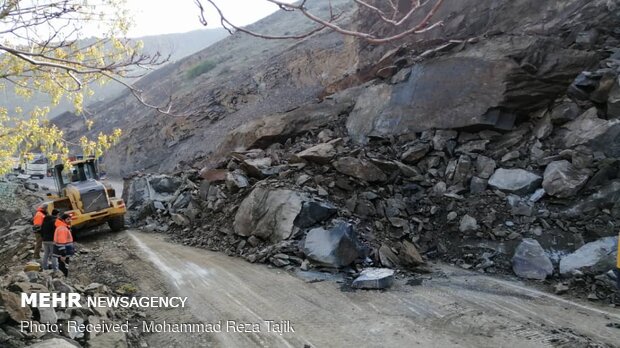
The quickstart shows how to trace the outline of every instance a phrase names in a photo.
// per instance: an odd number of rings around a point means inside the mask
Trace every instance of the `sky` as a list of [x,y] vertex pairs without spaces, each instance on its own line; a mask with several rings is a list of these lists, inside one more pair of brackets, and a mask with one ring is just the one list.
[[[127,0],[127,5],[133,16],[135,26],[128,33],[128,37],[137,37],[160,34],[185,32],[205,28],[199,21],[199,10],[193,0]],[[230,21],[236,25],[245,25],[250,24],[276,11],[278,7],[264,0],[215,0]],[[206,28],[213,28],[220,27],[219,17],[207,1],[202,1],[209,26]]]

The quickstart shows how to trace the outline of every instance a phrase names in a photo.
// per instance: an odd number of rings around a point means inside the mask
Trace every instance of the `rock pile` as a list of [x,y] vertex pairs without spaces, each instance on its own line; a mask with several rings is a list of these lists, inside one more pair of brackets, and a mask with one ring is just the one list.
[[[584,244],[617,234],[620,213],[620,127],[616,110],[620,67],[620,49],[597,49],[596,54],[581,51],[555,68],[561,79],[544,79],[546,87],[522,75],[527,73],[550,76],[554,73],[507,62],[503,88],[485,108],[462,111],[480,116],[457,122],[458,112],[435,118],[430,126],[421,120],[399,119],[397,115],[421,117],[410,108],[423,108],[425,101],[404,99],[407,90],[424,91],[419,69],[438,70],[437,65],[405,67],[410,78],[378,81],[334,95],[320,104],[308,104],[282,116],[267,116],[233,130],[213,157],[218,160],[200,171],[188,171],[169,176],[140,174],[127,180],[126,199],[134,215],[134,222],[148,230],[163,231],[184,244],[199,246],[246,258],[249,262],[269,262],[278,267],[351,267],[359,273],[366,267],[417,269],[424,266],[425,260],[438,258],[485,273],[513,271],[526,278],[543,279],[556,274],[559,261]],[[532,103],[525,103],[522,94],[513,91],[523,84],[534,91],[546,91]],[[579,73],[574,67],[592,64],[595,57],[604,57],[595,69]],[[474,56],[476,51],[489,46],[488,42],[481,47],[464,49],[462,57]],[[598,274],[586,272],[585,284],[598,284]],[[617,33],[608,35],[605,44],[619,47]],[[556,53],[567,49],[553,46],[544,59],[554,59]],[[528,52],[539,44],[524,40],[522,49]],[[161,187],[160,181],[176,184]],[[566,77],[578,75],[572,82]]]
[[[124,333],[107,332],[98,334],[69,330],[68,321],[73,321],[83,324],[121,324],[129,315],[121,309],[101,308],[97,307],[65,308],[21,307],[21,294],[42,293],[79,293],[84,298],[88,296],[119,296],[104,285],[95,283],[84,285],[77,282],[63,277],[60,272],[44,271],[22,271],[22,266],[12,270],[2,278],[0,289],[0,346],[5,347],[23,347],[26,343],[35,347],[79,347],[83,346],[100,347],[113,343],[112,347],[127,347],[127,341]],[[33,322],[32,325],[47,324],[58,327],[60,332],[53,330],[21,330],[19,324],[23,321]]]
[[[21,293],[78,293],[84,296],[132,296],[134,288],[116,286],[112,288],[100,283],[84,283],[84,278],[71,275],[66,279],[61,272],[42,271],[39,262],[33,260],[34,236],[30,222],[35,206],[42,201],[42,193],[35,189],[29,190],[20,184],[13,187],[14,209],[7,216],[7,225],[0,229],[0,347],[15,348],[29,346],[42,348],[51,347],[113,347],[122,348],[128,346],[128,339],[124,333],[109,332],[96,334],[69,331],[67,324],[69,320],[84,324],[123,323],[131,318],[136,314],[134,309],[116,308],[67,308],[59,307],[53,308],[21,307]],[[78,252],[70,266],[71,273],[76,273],[76,268],[72,264],[79,264],[79,269],[87,273],[91,264],[102,265],[101,260],[93,259],[86,249],[78,247]],[[21,330],[20,321],[32,321],[34,325],[43,324],[58,325],[60,332],[51,332],[44,328],[38,331]],[[129,342],[138,341],[138,333],[129,333]],[[0,216],[5,216],[5,211],[1,211]]]

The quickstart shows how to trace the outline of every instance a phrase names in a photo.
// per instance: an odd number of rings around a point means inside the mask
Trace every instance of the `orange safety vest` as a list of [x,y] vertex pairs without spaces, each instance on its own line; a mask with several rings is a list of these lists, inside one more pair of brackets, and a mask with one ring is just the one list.
[[[57,226],[55,230],[54,237],[54,243],[57,245],[65,245],[73,243],[73,240],[71,232],[67,224],[61,220],[57,220]],[[60,224],[58,224],[58,221],[60,221]]]
[[41,211],[37,211],[34,216],[33,221],[33,225],[37,226],[41,226],[46,215]]

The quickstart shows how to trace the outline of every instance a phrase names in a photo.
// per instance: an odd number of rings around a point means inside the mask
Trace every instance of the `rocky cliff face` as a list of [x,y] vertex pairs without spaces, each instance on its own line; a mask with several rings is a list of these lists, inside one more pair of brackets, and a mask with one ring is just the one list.
[[[133,221],[147,230],[166,232],[178,241],[243,257],[252,262],[268,262],[283,268],[351,267],[356,274],[369,266],[422,270],[426,259],[437,258],[486,273],[514,273],[526,279],[554,279],[559,293],[576,286],[592,300],[610,298],[612,280],[606,275],[620,219],[618,98],[620,66],[620,8],[608,1],[574,1],[547,3],[515,1],[463,7],[459,16],[445,9],[446,27],[458,31],[461,23],[467,23],[462,40],[424,48],[414,43],[387,51],[373,68],[374,76],[362,71],[354,78],[338,80],[322,89],[323,100],[305,103],[293,110],[257,117],[220,136],[202,170],[185,170],[165,179],[179,183],[172,189],[141,190],[163,180],[158,176],[139,175],[126,182],[126,200],[141,203],[131,206]],[[525,17],[518,21],[503,16],[520,9]],[[469,37],[472,31],[482,30],[477,37]],[[485,31],[489,28],[504,28],[497,32]],[[356,52],[368,52],[362,44]]]
[[[125,174],[135,170],[170,171],[176,168],[199,167],[218,158],[214,153],[229,131],[261,116],[281,113],[335,92],[360,85],[377,78],[389,78],[398,69],[413,65],[412,73],[397,77],[403,84],[380,84],[369,88],[357,102],[356,117],[348,125],[353,137],[362,142],[369,136],[416,131],[435,127],[448,128],[482,124],[507,129],[516,121],[527,118],[528,113],[548,103],[563,90],[578,72],[590,66],[601,53],[592,50],[594,44],[601,46],[613,24],[607,1],[590,1],[542,2],[530,0],[510,1],[454,1],[447,1],[438,15],[446,24],[440,29],[389,46],[373,46],[331,33],[322,33],[298,42],[263,41],[241,35],[235,35],[193,56],[145,77],[139,84],[150,102],[164,101],[172,93],[176,112],[184,117],[163,116],[142,106],[129,95],[91,107],[97,124],[91,133],[119,127],[126,131],[122,141],[109,155],[108,164],[112,173]],[[254,25],[254,29],[270,32],[303,31],[298,19],[284,14],[276,14]],[[379,26],[366,13],[357,11],[344,0],[335,4],[346,12],[343,19],[363,28]],[[68,129],[70,139],[86,132],[86,128],[68,114],[54,121]],[[204,62],[215,63],[211,71],[190,79],[187,71]]]

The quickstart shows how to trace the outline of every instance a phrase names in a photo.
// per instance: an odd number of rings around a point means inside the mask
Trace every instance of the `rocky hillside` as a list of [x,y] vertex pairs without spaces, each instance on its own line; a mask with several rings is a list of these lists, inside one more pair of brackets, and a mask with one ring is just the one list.
[[[459,22],[477,28],[466,16],[485,13],[488,26],[504,29],[430,48],[422,52],[405,45],[384,55],[375,78],[356,87],[345,88],[338,82],[330,85],[336,92],[318,102],[309,102],[287,112],[259,117],[219,136],[221,140],[201,171],[183,170],[172,176],[139,174],[127,182],[125,191],[133,222],[149,230],[169,233],[177,241],[291,269],[352,267],[354,274],[369,266],[423,270],[426,259],[439,259],[489,273],[513,273],[526,279],[549,280],[559,294],[573,288],[592,300],[612,300],[613,276],[606,274],[613,266],[619,219],[619,133],[620,51],[619,8],[607,1],[576,1],[542,5],[524,0],[491,7],[474,7]],[[522,13],[532,15],[518,24],[502,16],[527,4]],[[497,17],[489,17],[491,9],[499,11]]]
[[[459,121],[453,124],[449,112],[444,122],[426,121],[443,112],[442,107],[463,119],[510,128],[500,124],[505,117],[524,120],[529,112],[551,102],[579,72],[598,61],[600,53],[592,50],[588,40],[603,40],[600,34],[587,34],[611,31],[607,1],[571,1],[551,4],[530,0],[490,2],[452,0],[446,2],[438,16],[446,22],[442,28],[391,46],[374,46],[324,31],[302,41],[259,40],[240,34],[234,35],[205,50],[143,78],[138,85],[145,90],[149,102],[163,102],[173,94],[174,112],[182,117],[165,116],[144,107],[127,95],[91,108],[97,123],[92,133],[119,127],[126,131],[123,140],[109,155],[109,165],[114,173],[125,174],[135,170],[168,171],[178,168],[201,167],[213,154],[228,131],[257,117],[284,112],[337,91],[356,86],[406,66],[416,67],[408,86],[401,87],[404,91],[387,91],[392,87],[378,86],[384,102],[411,99],[412,91],[417,91],[410,104],[387,110],[382,114],[409,112],[431,115],[417,128],[465,126],[471,121]],[[251,26],[253,30],[270,33],[301,32],[307,29],[297,17],[284,13],[277,13]],[[342,19],[363,28],[377,26],[366,13],[356,11],[343,0],[335,3],[346,12]],[[74,118],[67,114],[56,121],[66,127],[70,137],[78,137],[87,130]],[[392,127],[384,133],[401,126],[387,121],[382,127]],[[533,94],[533,104],[528,101]]]

